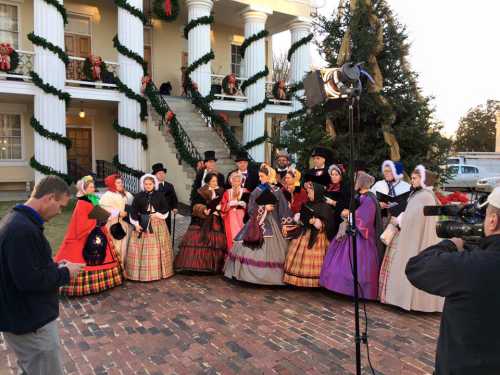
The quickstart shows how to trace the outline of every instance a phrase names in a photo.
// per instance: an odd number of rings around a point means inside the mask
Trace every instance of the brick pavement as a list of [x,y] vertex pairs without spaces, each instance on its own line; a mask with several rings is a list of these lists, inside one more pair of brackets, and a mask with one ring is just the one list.
[[[321,290],[309,290],[286,287],[261,287],[226,281],[220,276],[199,276],[177,275],[171,279],[147,284],[128,282],[123,286],[96,296],[76,299],[62,299],[60,325],[64,365],[68,374],[296,374],[354,374],[353,325],[353,308],[350,299]],[[439,315],[410,313],[376,303],[368,303],[370,348],[372,362],[378,374],[431,374],[439,325]],[[14,358],[0,337],[0,373],[14,373]],[[186,226],[186,218],[178,222],[178,235],[182,234]],[[367,374],[366,348],[363,348],[363,363]]]

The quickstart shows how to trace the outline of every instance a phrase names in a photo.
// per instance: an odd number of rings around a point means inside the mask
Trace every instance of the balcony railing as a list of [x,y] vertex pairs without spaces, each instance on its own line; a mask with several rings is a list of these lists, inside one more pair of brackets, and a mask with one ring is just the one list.
[[293,101],[286,99],[288,100],[282,100],[274,98],[273,89],[276,82],[267,81],[265,86],[266,90],[266,96],[268,99],[272,104],[283,105],[291,105]]
[[34,52],[20,50],[16,50],[17,54],[18,52],[19,61],[18,65],[14,71],[8,73],[4,72],[0,72],[0,77],[7,77],[8,79],[17,80],[28,81],[32,79],[29,75],[29,72],[33,70],[34,62]]

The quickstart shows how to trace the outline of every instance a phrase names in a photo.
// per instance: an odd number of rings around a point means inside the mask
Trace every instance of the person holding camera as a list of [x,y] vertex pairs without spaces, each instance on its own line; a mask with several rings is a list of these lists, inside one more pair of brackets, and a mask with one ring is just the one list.
[[464,240],[457,238],[443,241],[427,249],[418,255],[410,259],[406,267],[406,274],[410,282],[417,288],[434,295],[445,297],[436,357],[436,375],[492,375],[500,374],[500,321],[498,317],[500,309],[500,294],[498,290],[500,282],[500,188],[496,187],[481,207],[487,206],[484,224],[484,237],[478,246],[467,246],[464,251]]

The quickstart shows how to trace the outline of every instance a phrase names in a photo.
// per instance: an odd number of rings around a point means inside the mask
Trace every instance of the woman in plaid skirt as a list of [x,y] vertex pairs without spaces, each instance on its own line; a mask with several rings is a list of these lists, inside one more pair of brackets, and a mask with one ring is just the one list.
[[316,183],[307,182],[304,186],[308,197],[308,202],[303,205],[298,218],[301,224],[301,231],[299,237],[291,241],[285,262],[284,271],[284,282],[290,284],[301,287],[319,287],[319,278],[324,259],[329,243],[334,237],[334,215],[333,210],[325,201],[324,194],[325,190],[324,186]]
[[78,200],[74,210],[64,239],[55,257],[56,262],[68,261],[75,263],[87,263],[84,258],[84,250],[87,244],[87,241],[97,226],[100,230],[101,234],[106,238],[107,244],[105,251],[105,258],[93,265],[87,264],[80,273],[76,277],[72,279],[70,284],[61,288],[60,293],[64,295],[73,296],[82,296],[101,292],[122,284],[122,270],[113,245],[113,240],[103,222],[88,217],[91,212],[99,203],[99,199],[95,194],[95,187],[94,182],[91,176],[86,176],[77,183],[77,187],[78,191],[77,196]]
[[173,254],[170,237],[165,220],[168,215],[168,205],[164,195],[158,191],[158,181],[154,175],[146,174],[140,178],[140,184],[141,192],[136,195],[133,201],[130,221],[134,228],[130,240],[125,263],[127,279],[146,282],[169,278],[174,275],[173,266]]

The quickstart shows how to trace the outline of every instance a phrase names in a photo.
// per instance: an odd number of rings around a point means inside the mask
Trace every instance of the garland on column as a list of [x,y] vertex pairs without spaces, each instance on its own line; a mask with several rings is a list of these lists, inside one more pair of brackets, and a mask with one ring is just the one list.
[[201,57],[193,62],[193,63],[186,68],[186,70],[185,74],[189,77],[192,72],[202,65],[206,64],[207,63],[215,58],[215,54],[212,50],[211,51]]
[[142,21],[143,25],[147,25],[149,21],[145,14],[139,9],[131,5],[125,0],[114,0],[116,6],[117,6],[129,12],[129,13]]
[[266,131],[263,136],[257,138],[247,143],[243,146],[243,149],[248,150],[267,141],[269,141],[272,139],[268,136],[267,131]]
[[142,96],[136,93],[126,85],[117,77],[115,77],[115,84],[116,84],[119,91],[121,92],[130,99],[137,101],[140,105],[140,117],[141,121],[143,121],[147,118],[148,114],[147,109],[147,103],[146,99]]
[[296,50],[302,46],[307,44],[313,39],[314,35],[312,33],[300,39],[291,45],[287,56],[288,61],[290,62],[293,54],[294,54]]
[[213,24],[214,20],[214,17],[212,13],[210,16],[206,16],[200,17],[196,19],[191,20],[185,27],[184,30],[184,38],[188,40],[188,35],[191,30],[200,25],[209,25]]
[[146,61],[138,54],[129,49],[124,45],[120,42],[117,35],[113,38],[113,44],[119,53],[132,59],[142,66],[144,76],[145,75],[147,75],[148,71],[148,66]]
[[147,135],[141,132],[136,131],[129,128],[120,126],[117,120],[113,122],[113,127],[117,133],[118,133],[124,136],[134,139],[140,139],[143,149],[146,150],[148,149],[148,140]]
[[249,37],[244,40],[240,48],[240,54],[243,59],[245,56],[246,49],[253,43],[261,39],[265,38],[269,36],[269,31],[265,30],[260,31],[260,32]]
[[[28,38],[33,44],[48,50],[54,54],[67,66],[69,62],[69,58],[63,49],[44,38],[39,36],[33,32],[28,34]],[[68,107],[71,98],[69,94],[60,90],[48,83],[44,82],[40,76],[35,71],[30,71],[29,74],[34,85],[38,87],[46,93],[56,96],[61,100],[65,102],[65,106]],[[71,147],[71,140],[63,135],[48,130],[33,116],[30,122],[33,129],[41,136],[64,145],[67,149]],[[48,166],[42,164],[35,159],[34,155],[29,162],[32,168],[45,175],[56,175],[62,178],[69,184],[73,182],[71,177],[68,174],[59,172]],[[68,23],[66,10],[63,5],[56,0],[43,0],[48,4],[54,6],[60,14],[65,25]]]
[[118,155],[115,155],[113,159],[113,163],[118,170],[119,171],[126,174],[129,174],[137,178],[138,178],[142,177],[145,173],[143,171],[137,170],[134,169],[129,167],[124,164],[120,163],[119,160]]

